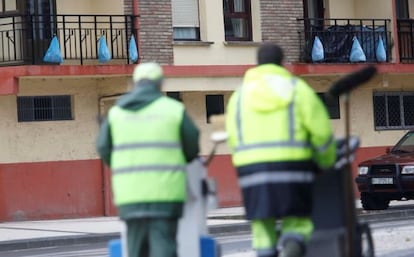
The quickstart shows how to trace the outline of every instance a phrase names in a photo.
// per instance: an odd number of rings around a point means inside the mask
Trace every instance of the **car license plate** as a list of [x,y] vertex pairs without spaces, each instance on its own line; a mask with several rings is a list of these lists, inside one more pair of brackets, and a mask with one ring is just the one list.
[[372,184],[393,184],[393,178],[372,178]]

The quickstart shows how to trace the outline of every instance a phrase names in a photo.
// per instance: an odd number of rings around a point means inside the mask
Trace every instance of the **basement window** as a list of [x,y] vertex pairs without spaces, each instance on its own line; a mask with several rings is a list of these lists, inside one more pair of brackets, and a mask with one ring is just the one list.
[[210,123],[210,118],[213,114],[214,115],[224,114],[224,97],[222,94],[218,94],[216,95],[206,95],[206,113],[207,123]]
[[414,92],[401,92],[398,91],[394,92],[373,92],[373,105],[375,129],[376,131],[385,130],[405,130],[414,128]]
[[338,96],[334,97],[327,97],[325,93],[317,93],[320,98],[325,105],[329,114],[331,120],[332,119],[340,119],[340,111],[339,98]]
[[72,107],[72,97],[69,95],[60,95],[56,96],[23,96],[17,97],[17,108],[18,122],[48,121],[73,120]]
[[170,92],[166,92],[166,94],[167,96],[176,100],[182,102],[181,96],[180,92],[174,91],[168,91]]

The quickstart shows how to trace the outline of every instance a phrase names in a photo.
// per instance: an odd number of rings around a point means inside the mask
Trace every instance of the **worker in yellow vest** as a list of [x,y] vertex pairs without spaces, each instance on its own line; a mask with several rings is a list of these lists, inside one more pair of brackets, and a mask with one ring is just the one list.
[[102,159],[112,169],[112,181],[113,199],[121,219],[125,221],[127,226],[127,248],[129,257],[177,257],[176,237],[178,221],[183,212],[183,206],[186,196],[186,178],[185,167],[187,163],[198,156],[199,148],[199,133],[198,129],[186,113],[184,105],[178,101],[163,95],[161,89],[163,78],[162,67],[156,63],[143,63],[136,66],[133,74],[134,90],[121,97],[109,111],[107,119],[101,127],[97,142],[97,149]]
[[[256,250],[258,257],[278,257],[304,256],[307,242],[313,230],[312,222],[310,218],[312,203],[312,187],[317,169],[327,169],[334,165],[336,157],[336,148],[330,121],[326,108],[312,88],[299,78],[294,76],[282,66],[283,52],[279,46],[265,42],[258,50],[258,66],[250,69],[245,73],[241,87],[235,91],[228,102],[226,118],[226,129],[228,133],[228,141],[232,154],[232,161],[237,170],[239,183],[242,193],[247,218],[251,220],[253,248]],[[279,231],[275,229],[275,219],[282,219]]]

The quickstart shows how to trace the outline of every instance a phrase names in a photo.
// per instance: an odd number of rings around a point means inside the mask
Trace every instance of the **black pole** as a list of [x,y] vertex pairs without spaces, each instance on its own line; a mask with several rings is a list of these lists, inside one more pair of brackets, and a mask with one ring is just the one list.
[[345,114],[345,129],[346,151],[346,155],[347,163],[345,167],[344,172],[342,172],[345,194],[345,204],[346,233],[346,239],[347,249],[346,256],[351,257],[359,257],[355,250],[355,243],[356,223],[355,202],[353,190],[352,177],[352,169],[350,149],[349,141],[350,137],[350,98],[349,93],[344,94]]

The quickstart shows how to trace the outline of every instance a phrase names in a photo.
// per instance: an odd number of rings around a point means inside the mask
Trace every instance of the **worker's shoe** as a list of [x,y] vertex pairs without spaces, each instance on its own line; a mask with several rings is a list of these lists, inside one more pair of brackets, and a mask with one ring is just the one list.
[[279,257],[303,257],[304,255],[304,246],[300,243],[294,240],[286,240],[288,241],[284,242],[283,247],[280,252]]

